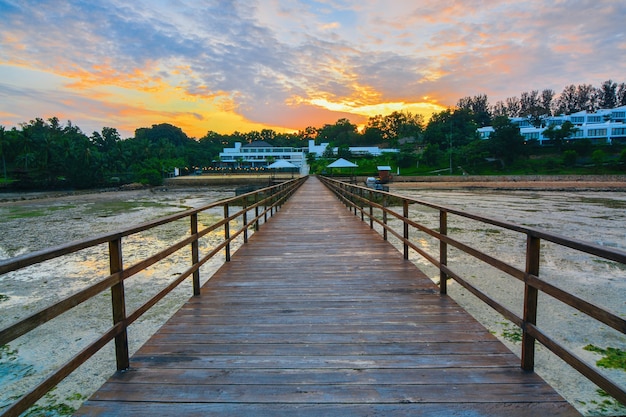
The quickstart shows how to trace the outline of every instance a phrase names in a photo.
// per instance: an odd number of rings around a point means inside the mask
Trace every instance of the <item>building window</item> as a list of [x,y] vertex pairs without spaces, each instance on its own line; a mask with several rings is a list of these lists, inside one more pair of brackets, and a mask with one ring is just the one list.
[[607,133],[607,129],[589,129],[587,132],[587,136],[601,137],[606,136]]
[[600,123],[602,120],[602,116],[588,116],[588,123]]
[[575,124],[580,124],[584,123],[584,117],[581,116],[571,117],[571,122]]
[[613,128],[612,131],[612,136],[626,136],[626,128]]
[[539,132],[532,132],[528,133],[523,133],[523,138],[524,136],[525,140],[538,140],[539,138]]

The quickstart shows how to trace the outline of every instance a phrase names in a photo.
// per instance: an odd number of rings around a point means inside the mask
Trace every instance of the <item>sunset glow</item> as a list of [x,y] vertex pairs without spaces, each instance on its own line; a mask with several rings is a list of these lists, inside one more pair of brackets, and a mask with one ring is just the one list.
[[222,133],[267,129],[288,132],[335,122],[344,117],[361,126],[370,117],[403,110],[429,118],[431,114],[455,105],[459,98],[486,93],[491,103],[532,90],[553,89],[558,95],[567,84],[599,84],[607,79],[624,80],[626,43],[626,3],[620,0],[595,2],[492,1],[488,8],[480,2],[434,1],[391,2],[376,0],[346,0],[335,2],[308,0],[268,0],[223,2],[182,0],[177,2],[105,0],[100,2],[13,1],[0,0],[0,125],[10,128],[37,117],[70,120],[88,134],[106,127],[116,127],[124,137],[132,136],[136,128],[171,122],[197,139],[212,130]]

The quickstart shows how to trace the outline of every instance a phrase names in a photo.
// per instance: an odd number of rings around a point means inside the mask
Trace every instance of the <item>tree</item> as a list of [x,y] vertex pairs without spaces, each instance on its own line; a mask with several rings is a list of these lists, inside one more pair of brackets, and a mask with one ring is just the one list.
[[617,107],[617,89],[618,85],[611,80],[606,80],[597,91],[598,91],[598,107],[605,109],[611,109]]
[[441,151],[448,151],[451,147],[456,148],[463,146],[478,138],[476,130],[477,126],[470,111],[465,109],[457,109],[455,112],[449,109],[438,113],[433,114],[429,122],[424,131],[423,137],[426,144],[433,144],[438,146]]
[[457,108],[466,110],[470,112],[475,123],[479,127],[490,126],[492,117],[487,96],[483,94],[472,97],[464,97],[458,101]]
[[552,115],[553,101],[555,93],[552,89],[544,89],[541,94],[540,101],[540,105],[542,109],[542,114],[548,116]]
[[572,84],[565,87],[557,100],[556,109],[555,113],[567,115],[580,111],[578,106],[577,99],[576,87]]
[[583,84],[578,86],[576,91],[577,103],[578,111],[585,110],[589,112],[593,112],[598,109],[597,96],[597,91],[592,85],[588,84]]
[[491,111],[492,117],[503,116],[509,117],[508,109],[504,101],[497,101],[495,105],[492,107]]
[[157,142],[160,140],[165,140],[176,146],[182,146],[187,144],[190,139],[179,127],[166,123],[161,123],[163,124],[154,125],[150,128],[140,128],[135,130],[135,139],[146,139],[151,142]]
[[353,156],[351,152],[348,145],[344,144],[338,146],[337,155],[340,158],[349,159]]
[[530,92],[523,92],[520,97],[520,112],[519,116],[523,117],[527,117],[529,116],[534,117],[542,115],[541,111],[542,111],[540,103],[539,94],[538,90],[534,90]]
[[357,126],[353,124],[346,118],[341,118],[334,125],[326,124],[318,131],[318,139],[323,142],[332,143],[337,146],[342,144],[351,145],[356,144],[356,138],[358,137]]
[[496,158],[501,160],[505,163],[510,163],[520,157],[525,155],[526,151],[524,147],[524,139],[519,130],[518,126],[512,123],[508,117],[498,117],[494,119],[493,125],[494,131],[486,141],[485,150]]
[[591,158],[597,171],[601,171],[605,162],[606,158],[606,154],[603,150],[599,149],[593,151]]
[[626,105],[626,83],[620,83],[618,86],[616,95],[617,107]]
[[419,115],[414,115],[409,112],[401,112],[395,111],[390,114],[385,116],[379,115],[369,118],[362,137],[364,142],[371,145],[384,143],[391,147],[399,147],[399,139],[411,137],[417,139],[423,129],[423,116]]
[[572,136],[579,129],[570,122],[566,121],[560,126],[551,125],[542,132],[542,135],[550,140],[553,145],[560,151],[563,144],[564,140]]
[[315,153],[309,152],[307,152],[306,155],[306,161],[309,166],[312,166],[315,162],[317,158]]
[[515,97],[510,97],[506,99],[506,104],[507,112],[509,117],[516,117],[520,116],[521,105],[520,101],[517,97],[513,96]]
[[124,156],[121,144],[121,138],[118,132],[115,128],[103,127],[101,133],[93,132],[89,140],[102,155],[103,159],[103,169],[109,174],[116,174],[123,170],[124,164]]
[[574,167],[578,156],[576,151],[574,150],[567,150],[563,152],[563,164],[566,166],[570,167]]

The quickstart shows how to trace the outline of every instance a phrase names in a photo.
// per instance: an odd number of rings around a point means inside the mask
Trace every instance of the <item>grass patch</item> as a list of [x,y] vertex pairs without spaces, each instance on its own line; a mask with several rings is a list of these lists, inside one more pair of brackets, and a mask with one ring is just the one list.
[[28,210],[23,207],[14,207],[10,208],[5,218],[9,220],[19,219],[23,219],[39,217],[45,216],[57,211],[68,210],[77,207],[74,205],[61,205],[57,206],[42,207]]
[[593,198],[583,197],[578,200],[582,203],[597,205],[612,209],[626,209],[626,201],[619,200],[607,198]]
[[620,402],[616,400],[603,390],[598,388],[596,391],[603,400],[600,401],[593,400],[589,402],[596,407],[596,411],[603,415],[624,415],[624,411],[626,408]]
[[491,229],[487,228],[489,229],[477,229],[476,232],[482,232],[486,234],[497,234],[501,233],[501,230],[497,229]]
[[620,369],[626,371],[626,351],[621,350],[616,348],[608,347],[605,349],[589,344],[582,349],[595,353],[597,353],[604,356],[596,362],[596,366],[610,369]]
[[4,294],[0,294],[0,302],[3,302],[9,300],[10,297],[9,296]]
[[9,345],[4,345],[0,346],[0,360],[5,361],[12,361],[16,360],[18,351],[16,350],[11,349]]
[[618,263],[619,262],[610,261],[602,259],[594,259],[593,262],[609,266],[611,268],[615,268],[621,270],[626,270],[626,264]]
[[523,333],[519,327],[515,326],[508,322],[500,322],[501,325],[503,325],[502,336],[506,341],[517,343],[522,341],[522,337]]
[[85,212],[86,215],[92,215],[100,217],[108,217],[124,213],[140,210],[144,208],[153,208],[167,207],[171,205],[158,202],[152,202],[146,201],[142,202],[126,201],[112,201],[110,202],[103,202],[90,206]]
[[76,412],[76,408],[69,404],[73,402],[83,401],[88,398],[80,393],[75,393],[62,400],[56,394],[51,391],[44,396],[40,402],[43,404],[36,404],[29,409],[23,416],[25,417],[46,416],[71,416]]

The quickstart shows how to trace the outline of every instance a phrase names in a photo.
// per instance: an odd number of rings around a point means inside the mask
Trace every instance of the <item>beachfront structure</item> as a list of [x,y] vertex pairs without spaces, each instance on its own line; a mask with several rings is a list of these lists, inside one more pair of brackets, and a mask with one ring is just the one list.
[[221,163],[234,167],[265,167],[271,163],[270,161],[285,160],[298,167],[303,167],[305,157],[302,149],[290,147],[275,147],[264,141],[256,141],[244,145],[240,142],[236,142],[234,148],[224,148],[219,155]]
[[[224,148],[219,155],[221,164],[233,167],[266,167],[272,161],[285,160],[302,169],[306,164],[306,154],[311,153],[316,155],[316,157],[321,157],[328,147],[329,143],[322,143],[316,146],[314,140],[309,140],[308,147],[304,148],[282,147],[275,147],[264,141],[256,141],[245,145],[240,142],[236,142],[234,148]],[[385,153],[395,153],[400,152],[396,149],[383,149],[376,147],[350,147],[349,150],[355,156],[361,156],[368,155],[379,156]],[[338,148],[333,148],[333,153],[337,154]]]
[[[539,145],[549,144],[550,140],[542,135],[543,131],[550,126],[560,126],[567,121],[571,122],[578,130],[567,140],[588,139],[595,144],[626,143],[626,105],[612,109],[602,109],[595,112],[582,111],[568,115],[548,116],[542,119],[542,127],[537,127],[533,126],[532,120],[528,118],[522,117],[511,118],[511,122],[519,126],[520,132],[526,141],[538,141]],[[494,131],[493,127],[489,126],[477,129],[481,139],[487,139]]]
[[[397,149],[388,148],[370,147],[349,147],[350,153],[354,156],[364,156],[368,155],[375,156],[379,156],[385,153],[397,153],[400,151]],[[327,149],[330,143],[322,143],[316,146],[314,140],[309,140],[308,153],[314,153],[317,157],[321,157]],[[338,154],[338,147],[335,147],[331,149],[334,156]]]

